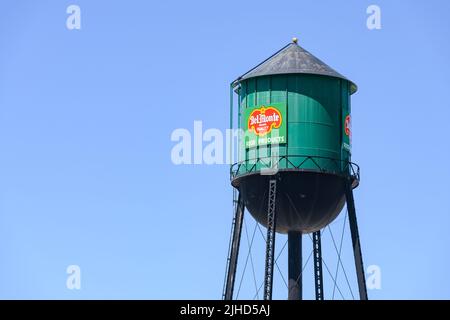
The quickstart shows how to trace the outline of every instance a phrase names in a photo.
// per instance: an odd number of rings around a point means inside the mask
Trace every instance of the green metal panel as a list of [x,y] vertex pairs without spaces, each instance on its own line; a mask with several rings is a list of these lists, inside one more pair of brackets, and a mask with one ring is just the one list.
[[[288,155],[287,159],[283,158],[279,165],[279,169],[286,169],[296,167],[306,170],[324,171],[345,174],[348,169],[346,162],[350,161],[350,153],[348,148],[344,148],[344,143],[351,145],[345,132],[345,117],[350,114],[350,86],[347,80],[334,77],[306,74],[285,74],[283,75],[273,75],[250,78],[241,82],[240,99],[240,114],[244,115],[247,108],[253,108],[275,104],[286,104],[286,112],[283,121],[287,121],[287,142],[278,146],[278,155],[283,156]],[[266,145],[247,149],[245,153],[245,159],[249,164],[240,168],[238,175],[259,170],[267,166],[267,157],[273,155],[275,145]],[[240,120],[240,126],[245,132],[248,119],[242,116]],[[258,159],[255,163],[249,160]]]
[[341,139],[342,143],[341,145],[342,159],[346,161],[350,161],[351,151],[351,133],[346,132],[345,126],[346,122],[346,118],[350,116],[351,114],[350,102],[350,98],[348,94],[345,94],[346,90],[350,90],[348,82],[343,81],[342,86],[342,98],[341,96],[342,101],[341,120],[340,118],[341,124]]

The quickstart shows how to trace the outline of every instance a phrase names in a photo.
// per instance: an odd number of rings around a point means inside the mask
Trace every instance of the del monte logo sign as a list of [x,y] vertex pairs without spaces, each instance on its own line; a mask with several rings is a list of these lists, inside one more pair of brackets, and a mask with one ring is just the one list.
[[271,132],[273,128],[279,129],[282,123],[282,116],[280,111],[274,107],[271,106],[267,107],[263,106],[260,108],[254,109],[250,114],[248,121],[248,130],[254,132],[258,136],[264,136]]
[[245,143],[245,147],[248,148],[265,145],[286,143],[286,104],[276,103],[278,104],[263,105],[247,108],[245,112],[244,122],[242,127],[246,128]]
[[351,139],[352,135],[351,128],[351,117],[348,113],[345,117],[344,122],[344,131],[345,135],[343,135],[343,147],[346,151],[351,152]]

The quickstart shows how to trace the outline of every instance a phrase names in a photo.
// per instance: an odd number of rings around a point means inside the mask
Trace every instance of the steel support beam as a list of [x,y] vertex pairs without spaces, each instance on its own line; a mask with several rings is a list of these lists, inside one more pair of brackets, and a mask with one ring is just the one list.
[[314,265],[315,287],[315,292],[316,300],[324,300],[323,285],[323,280],[322,263],[321,240],[321,232],[320,230],[313,233],[313,245]]
[[264,288],[264,300],[271,300],[272,298],[273,277],[274,269],[274,262],[275,242],[276,220],[276,189],[277,183],[276,179],[271,179],[269,182],[268,210],[267,221],[266,255],[265,267]]
[[299,232],[288,232],[288,300],[302,300],[302,234]]
[[346,185],[346,198],[349,220],[352,242],[356,269],[360,300],[368,300],[367,291],[363,263],[360,241],[355,208],[352,185],[350,179]]
[[236,274],[241,235],[245,207],[243,198],[239,192],[239,194],[235,214],[233,218],[232,229],[232,237],[230,246],[229,255],[227,261],[227,267],[226,284],[223,296],[224,300],[232,300]]

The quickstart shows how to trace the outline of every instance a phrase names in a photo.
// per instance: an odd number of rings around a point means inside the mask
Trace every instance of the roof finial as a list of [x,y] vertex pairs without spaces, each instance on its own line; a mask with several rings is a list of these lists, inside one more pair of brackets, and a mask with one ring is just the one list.
[[298,43],[298,39],[295,37],[293,37],[292,40],[293,43],[296,44]]

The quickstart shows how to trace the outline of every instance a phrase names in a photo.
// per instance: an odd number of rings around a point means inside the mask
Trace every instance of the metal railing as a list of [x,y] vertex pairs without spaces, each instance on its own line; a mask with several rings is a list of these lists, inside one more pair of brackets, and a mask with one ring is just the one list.
[[282,156],[262,157],[251,159],[249,159],[233,164],[230,169],[230,176],[231,180],[235,179],[238,176],[257,172],[263,170],[274,170],[279,169],[280,171],[287,170],[314,171],[339,175],[346,177],[350,177],[358,181],[360,180],[360,169],[358,165],[352,162],[319,156],[287,155]]

